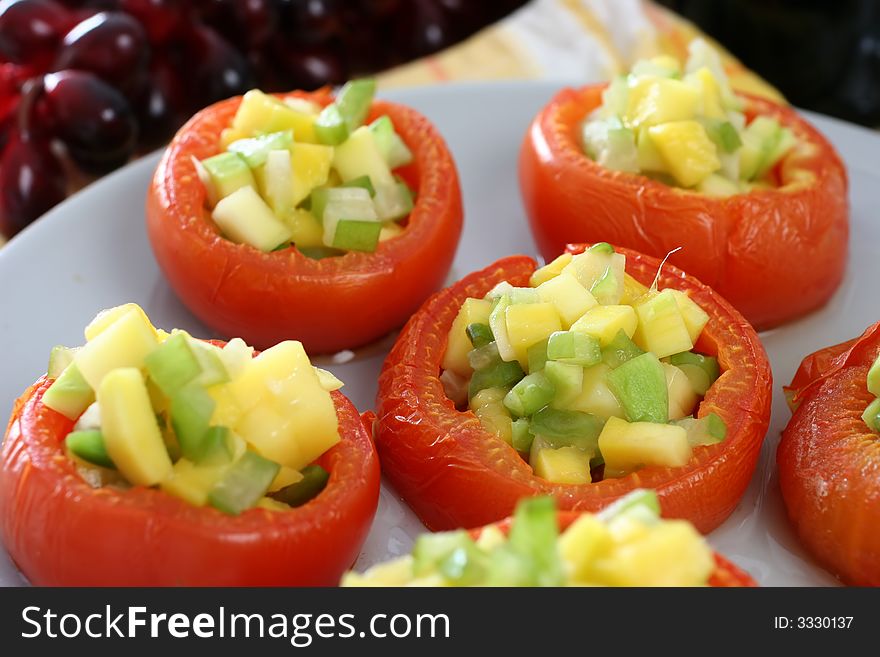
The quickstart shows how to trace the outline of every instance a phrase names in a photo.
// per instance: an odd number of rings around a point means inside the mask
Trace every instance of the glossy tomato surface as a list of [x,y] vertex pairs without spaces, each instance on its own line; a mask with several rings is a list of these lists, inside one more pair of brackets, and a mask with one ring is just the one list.
[[660,258],[682,246],[669,260],[727,298],[758,330],[769,328],[814,310],[825,303],[841,283],[848,252],[848,183],[844,164],[829,142],[794,110],[753,96],[743,96],[747,118],[759,115],[773,117],[793,131],[799,143],[773,171],[778,187],[720,198],[672,187],[641,175],[607,170],[583,153],[579,127],[586,116],[601,104],[602,84],[576,89],[564,89],[535,117],[522,145],[519,170],[522,196],[533,233],[542,255],[548,259],[560,253],[566,243],[608,241]]
[[[220,132],[229,125],[242,99],[234,98],[210,106],[193,117],[176,135],[161,159],[146,199],[147,230],[157,261],[175,292],[197,317],[224,336],[239,336],[261,349],[286,339],[299,339],[310,353],[327,353],[366,344],[401,326],[428,296],[441,287],[450,268],[462,228],[462,202],[456,168],[443,139],[428,120],[411,108],[383,101],[374,101],[368,121],[385,113],[414,154],[414,162],[398,170],[417,197],[402,234],[380,243],[375,253],[349,252],[342,256],[314,260],[293,248],[266,253],[247,245],[236,244],[222,237],[206,206],[205,193],[190,157],[201,159],[217,154]],[[326,91],[294,94],[326,105],[331,99]]]
[[63,440],[74,423],[40,402],[51,382],[43,377],[16,402],[0,455],[0,535],[9,555],[32,584],[58,586],[336,586],[342,573],[353,564],[369,529],[378,503],[379,467],[371,437],[353,405],[339,392],[332,393],[343,438],[317,461],[331,473],[328,485],[319,495],[301,507],[281,512],[255,508],[233,517],[209,507],[196,507],[154,488],[136,487],[124,490],[107,486],[96,490],[87,484],[63,449]]
[[[433,530],[481,526],[509,516],[521,497],[551,494],[563,510],[596,511],[636,488],[656,489],[665,516],[689,519],[704,533],[716,527],[733,511],[752,475],[769,422],[772,376],[764,349],[751,326],[729,303],[697,280],[666,264],[659,278],[660,288],[671,287],[686,291],[711,317],[695,349],[718,357],[723,372],[699,405],[698,416],[716,412],[727,423],[727,438],[720,444],[697,447],[690,462],[681,468],[647,467],[625,477],[580,485],[551,483],[534,475],[532,469],[509,444],[483,429],[473,412],[459,412],[446,395],[439,377],[449,330],[465,298],[482,296],[503,279],[517,286],[526,285],[536,265],[529,257],[518,256],[502,259],[487,268],[470,275],[429,299],[402,331],[382,370],[377,398],[377,445],[384,473],[425,524]],[[627,256],[627,272],[646,285],[651,285],[661,262],[626,249],[616,249]]]
[[[720,554],[715,553],[714,558],[716,567],[709,580],[708,584],[713,587],[757,587],[757,584],[750,575],[728,560]],[[560,533],[564,531],[580,516],[575,512],[563,512],[557,514]],[[507,518],[495,524],[505,535],[509,532],[512,522],[512,518]],[[477,539],[484,528],[479,528],[471,531],[472,538]]]
[[867,373],[880,351],[880,324],[874,324],[860,338],[821,350],[805,358],[787,391],[794,410],[777,450],[780,486],[789,518],[802,541],[821,563],[849,584],[880,587],[880,437],[868,428],[861,416],[874,397],[867,389]]

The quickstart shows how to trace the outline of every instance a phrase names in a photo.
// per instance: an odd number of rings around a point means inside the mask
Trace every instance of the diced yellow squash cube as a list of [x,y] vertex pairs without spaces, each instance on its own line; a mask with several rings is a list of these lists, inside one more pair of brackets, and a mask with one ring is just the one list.
[[235,427],[236,432],[260,455],[282,465],[298,464],[303,461],[298,443],[294,436],[295,429],[293,420],[280,412],[271,399],[264,399],[244,414]]
[[[139,305],[132,303],[128,303],[100,311],[97,315],[86,327],[84,333],[87,341],[94,339],[98,335],[119,319],[128,314],[131,310],[135,310],[141,314],[144,323],[150,327],[157,335],[157,340],[162,341],[159,336],[159,332],[153,326],[145,312]],[[164,330],[163,334],[168,335]]]
[[659,151],[650,136],[649,129],[650,126],[644,126],[636,131],[637,157],[637,163],[640,171],[645,172],[658,172],[663,173],[667,172],[668,168]]
[[572,253],[563,253],[551,262],[533,272],[530,278],[530,286],[537,287],[543,283],[559,275],[566,265],[570,263],[573,257]]
[[637,317],[634,309],[627,305],[610,305],[606,306],[597,306],[588,311],[571,326],[571,330],[593,336],[600,341],[601,346],[605,346],[610,343],[619,331],[623,330],[627,336],[632,337],[638,325]]
[[292,129],[297,142],[319,143],[314,128],[317,116],[313,114],[297,111],[280,100],[255,89],[245,94],[232,122],[231,129],[238,135],[249,137],[257,133],[269,133]]
[[221,150],[227,150],[229,145],[234,142],[251,136],[251,134],[242,132],[232,128],[226,128],[221,132],[220,139],[220,146]]
[[590,464],[591,454],[574,446],[554,448],[546,447],[539,450],[531,460],[535,475],[553,483],[574,484],[585,484],[591,482]]
[[483,299],[467,298],[463,303],[453,323],[449,333],[448,340],[441,366],[444,370],[450,370],[463,377],[468,377],[473,373],[467,357],[473,347],[466,333],[467,326],[473,323],[488,324],[492,305],[490,301]]
[[255,507],[274,512],[281,512],[288,511],[292,508],[290,506],[280,501],[273,498],[264,496],[262,497],[256,502]]
[[172,467],[149,397],[143,377],[139,369],[132,367],[119,367],[104,375],[97,390],[97,399],[100,410],[103,436],[108,454],[121,474],[134,485],[152,486],[161,482],[170,474]]
[[670,289],[671,294],[675,298],[692,342],[695,344],[704,328],[709,320],[709,316],[696,302],[692,300],[688,294],[679,290]]
[[661,358],[693,349],[693,343],[677,301],[670,288],[662,291],[643,296],[634,307],[638,317],[638,331],[634,336],[634,340],[638,346],[645,350],[650,351]]
[[[626,257],[622,254],[615,253],[611,254],[589,250],[581,254],[576,255],[563,270],[563,273],[574,276],[583,287],[592,292],[599,302],[608,305],[618,304],[623,293]],[[603,280],[604,293],[600,296],[594,285]]]
[[313,189],[328,183],[334,156],[334,151],[333,147],[317,144],[296,142],[294,145],[291,156],[291,163],[293,171],[293,204],[297,205],[307,197]]
[[632,472],[644,466],[652,465],[674,467],[685,465],[690,460],[692,451],[687,439],[687,434],[684,428],[676,425],[641,422],[630,423],[612,416],[606,423],[598,439],[599,448],[605,460],[606,467],[617,472]]
[[686,75],[683,81],[697,90],[700,96],[700,101],[698,111],[701,115],[711,118],[723,119],[727,118],[722,105],[720,90],[718,83],[708,67],[703,66],[695,71]]
[[181,458],[174,465],[172,470],[166,478],[161,481],[160,488],[167,493],[183,500],[195,506],[203,506],[207,504],[209,494],[222,477],[228,466],[224,465],[199,466],[185,458]]
[[287,225],[291,232],[291,240],[297,247],[302,248],[318,247],[323,246],[323,227],[320,221],[309,211],[301,208],[298,208],[283,217],[283,221]]
[[336,147],[334,152],[333,167],[339,174],[344,182],[366,175],[370,177],[372,184],[377,187],[395,183],[392,173],[376,143],[373,133],[368,126],[361,126],[352,133],[346,141]]
[[270,485],[268,489],[269,492],[274,492],[293,484],[300,482],[304,477],[300,471],[282,465],[280,468],[278,473]]
[[211,417],[210,424],[216,426],[220,426],[233,427],[237,425],[242,416],[243,412],[238,404],[235,396],[230,388],[226,383],[209,386],[206,390],[215,403],[214,411]]
[[562,326],[559,314],[553,303],[516,304],[508,307],[505,314],[508,337],[516,358],[526,368],[528,361],[527,352],[528,348],[546,338],[552,333],[561,330]]
[[329,392],[341,389],[344,385],[343,381],[338,378],[330,371],[315,367],[315,371],[321,386]]
[[651,126],[690,119],[694,117],[700,105],[700,94],[696,89],[679,80],[649,77],[638,81],[629,90],[625,120],[630,127],[637,128],[646,124]]
[[144,313],[139,307],[135,306],[128,310],[98,333],[77,352],[74,361],[86,382],[96,391],[105,375],[114,369],[122,367],[140,368],[146,355],[153,351],[158,344],[156,332]]
[[644,295],[648,293],[649,288],[638,281],[633,277],[628,274],[624,274],[624,288],[620,303],[623,305],[634,305],[634,303]]
[[605,584],[620,586],[704,586],[715,567],[712,551],[702,537],[689,522],[678,520],[670,520],[657,524],[641,539],[616,547],[608,556],[597,561],[591,573]]
[[611,368],[604,363],[600,363],[584,370],[581,394],[567,405],[565,409],[589,413],[601,418],[615,417],[624,418],[625,414],[619,402],[606,384],[606,377]]
[[568,274],[561,274],[537,286],[538,295],[542,302],[553,303],[562,321],[563,328],[567,329],[588,310],[598,305],[598,300],[572,276]]
[[663,362],[662,365],[666,379],[668,395],[668,412],[670,420],[677,420],[693,414],[697,401],[697,395],[688,377],[684,371],[673,365]]
[[588,581],[591,575],[590,570],[593,562],[611,548],[612,542],[608,529],[604,523],[591,514],[584,514],[572,523],[562,534],[559,539],[559,551],[568,568],[571,579],[577,582]]
[[716,147],[700,123],[693,120],[667,122],[649,128],[650,137],[666,164],[668,170],[678,183],[685,187],[691,187],[699,183],[710,174],[718,170],[721,166]]

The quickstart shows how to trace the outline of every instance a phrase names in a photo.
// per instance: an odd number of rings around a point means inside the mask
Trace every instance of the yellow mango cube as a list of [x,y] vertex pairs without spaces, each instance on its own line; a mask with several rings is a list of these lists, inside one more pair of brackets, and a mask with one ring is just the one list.
[[[88,341],[93,339],[118,320],[133,310],[140,313],[145,324],[152,328],[157,335],[157,340],[162,341],[161,333],[155,329],[144,311],[139,305],[132,303],[127,303],[118,306],[100,311],[96,316],[86,327],[84,331],[85,339]],[[168,335],[168,334],[161,330],[162,334]]]
[[361,126],[352,133],[345,142],[336,147],[334,151],[333,166],[345,183],[352,180],[365,175],[369,176],[373,185],[377,187],[388,185],[392,185],[395,181],[382,153],[379,149],[372,132],[367,126]]
[[314,368],[320,384],[323,389],[329,392],[341,389],[344,385],[343,381],[338,378],[330,371],[315,367]]
[[297,208],[290,213],[284,216],[283,220],[290,230],[291,234],[291,240],[298,248],[318,247],[323,246],[323,227],[320,221],[309,211],[301,208]]
[[574,446],[555,448],[547,447],[540,449],[531,461],[535,475],[553,483],[572,484],[586,484],[591,482],[590,464],[591,454]]
[[625,121],[630,127],[637,128],[643,125],[652,126],[691,119],[695,116],[700,106],[700,95],[697,90],[681,81],[672,79],[647,77],[630,86],[625,117]]
[[441,366],[444,370],[450,370],[463,377],[469,377],[473,372],[467,357],[473,347],[466,333],[467,326],[473,323],[488,324],[492,305],[490,301],[483,299],[467,298],[463,303],[453,323],[449,333],[448,340]]
[[281,465],[291,467],[296,463],[299,468],[303,459],[297,442],[294,437],[295,428],[293,420],[277,410],[271,399],[265,399],[248,411],[239,421],[235,427],[236,432],[260,455]]
[[209,494],[215,485],[222,477],[229,465],[198,466],[185,458],[181,458],[174,465],[172,470],[168,476],[160,482],[160,488],[167,493],[183,500],[195,506],[203,506],[207,504]]
[[715,567],[714,559],[711,549],[702,537],[689,522],[678,520],[668,520],[653,526],[641,538],[618,546],[606,556],[595,563],[591,573],[602,583],[615,586],[704,586]]
[[612,541],[608,529],[604,523],[593,515],[585,513],[572,523],[562,534],[559,538],[559,551],[569,570],[570,576],[574,581],[589,581],[591,566],[598,557],[606,553],[612,545]]
[[318,143],[314,127],[317,118],[314,114],[297,111],[280,100],[254,88],[245,94],[232,122],[231,128],[235,135],[254,136],[257,132],[268,133],[292,129],[296,142]]
[[649,291],[649,288],[641,283],[633,277],[628,274],[624,274],[624,279],[623,294],[620,301],[621,305],[634,305],[635,302]]
[[280,468],[278,473],[270,485],[268,489],[269,492],[274,492],[293,484],[300,482],[304,477],[300,471],[291,468],[283,465]]
[[695,344],[709,320],[709,316],[696,302],[692,300],[688,294],[679,290],[669,289],[670,292],[675,299],[677,303],[691,340]]
[[660,292],[656,292],[643,296],[634,306],[638,319],[638,330],[633,337],[637,345],[647,351],[651,351],[659,358],[691,350],[694,344],[672,289],[667,289]]
[[97,401],[99,405],[104,439],[107,452],[121,474],[133,485],[151,486],[160,483],[171,473],[172,463],[166,450],[165,444],[153,410],[145,383],[140,370],[134,367],[120,367],[109,372],[103,377],[97,390]]
[[379,236],[379,242],[382,242],[398,236],[404,232],[404,227],[396,221],[384,221]]
[[699,113],[706,117],[727,120],[727,116],[723,109],[719,84],[708,68],[704,66],[685,76],[684,83],[689,85],[698,91],[700,98],[699,109]]
[[291,162],[293,173],[293,186],[292,201],[295,206],[301,203],[311,192],[315,188],[327,184],[334,156],[334,148],[329,146],[309,143],[302,143],[298,142],[294,144],[291,156]]
[[720,169],[721,165],[715,144],[711,140],[702,125],[694,120],[682,120],[655,125],[649,128],[650,138],[666,164],[668,170],[678,183],[685,187],[691,187],[699,183],[710,174]]
[[502,402],[507,391],[499,388],[488,388],[478,392],[470,401],[470,408],[479,419],[483,428],[488,432],[497,436],[509,444],[512,442],[512,419]]
[[97,389],[105,375],[114,369],[122,367],[140,368],[146,355],[153,351],[158,345],[156,331],[139,307],[133,306],[122,312],[120,316],[94,335],[76,354],[74,361],[83,377],[93,389]]
[[692,451],[687,439],[687,434],[684,428],[676,425],[645,422],[630,422],[612,416],[607,421],[598,439],[599,448],[605,460],[606,468],[616,472],[629,473],[645,466],[659,466],[678,467],[686,464],[691,459]]
[[543,283],[559,275],[562,271],[571,261],[574,256],[570,253],[563,253],[551,262],[533,272],[530,278],[529,284],[533,287],[537,287]]
[[607,306],[596,306],[588,311],[570,327],[570,330],[590,335],[598,339],[602,347],[608,345],[620,330],[624,331],[628,337],[632,337],[638,325],[637,317],[633,307],[626,305],[609,305]]
[[209,386],[206,390],[210,397],[214,400],[215,404],[214,410],[209,423],[214,426],[221,426],[232,427],[237,425],[243,413],[227,383],[223,383]]
[[562,329],[561,320],[555,306],[551,303],[542,302],[529,304],[517,304],[509,306],[505,312],[505,318],[508,338],[516,358],[525,369],[528,362],[527,352],[528,348],[546,338],[552,333]]
[[537,286],[538,295],[542,302],[553,303],[562,321],[563,328],[567,329],[588,310],[598,305],[598,302],[593,295],[580,284],[573,276],[566,274],[561,274]]

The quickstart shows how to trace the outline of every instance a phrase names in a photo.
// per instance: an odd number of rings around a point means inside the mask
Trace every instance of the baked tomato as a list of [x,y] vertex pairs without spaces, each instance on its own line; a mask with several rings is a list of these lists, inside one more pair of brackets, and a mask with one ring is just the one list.
[[[720,554],[714,553],[716,567],[709,580],[708,584],[713,587],[754,587],[758,586],[752,577]],[[564,531],[578,518],[579,514],[575,512],[563,512],[557,514],[560,533]],[[505,535],[509,532],[513,519],[509,517],[495,524]],[[479,528],[471,531],[472,537],[476,540],[484,528]]]
[[720,198],[670,186],[644,176],[605,169],[583,153],[579,128],[585,117],[602,103],[603,84],[560,91],[535,118],[525,138],[520,155],[520,187],[527,214],[540,252],[547,259],[559,253],[568,242],[607,240],[659,258],[682,246],[669,260],[724,296],[760,331],[790,320],[824,305],[842,280],[848,250],[848,216],[847,175],[842,161],[828,141],[792,109],[753,96],[743,95],[747,120],[759,115],[772,117],[793,131],[798,144],[773,171],[779,187]]
[[302,506],[283,512],[254,508],[232,517],[209,507],[198,507],[153,488],[137,487],[125,490],[111,487],[91,488],[63,450],[63,439],[73,428],[73,422],[42,404],[42,397],[51,382],[44,377],[16,401],[0,454],[0,528],[6,549],[23,574],[35,585],[66,586],[331,586],[353,564],[369,529],[378,502],[379,468],[371,437],[353,405],[341,393],[332,392],[343,438],[317,461],[331,475],[322,493]]
[[880,586],[880,437],[865,424],[862,414],[874,397],[867,389],[867,373],[880,352],[880,327],[879,323],[870,327],[860,338],[818,351],[805,358],[786,392],[794,411],[777,449],[780,487],[790,520],[802,541],[821,563],[850,584]]
[[[710,288],[672,266],[663,266],[658,285],[686,291],[710,317],[695,348],[701,353],[716,356],[723,371],[699,405],[698,417],[717,412],[728,428],[724,442],[695,448],[692,459],[682,467],[646,467],[629,475],[587,484],[555,484],[538,477],[510,445],[484,429],[472,411],[460,412],[448,398],[439,377],[450,328],[465,298],[482,296],[504,279],[515,286],[526,285],[537,264],[529,257],[515,255],[468,276],[429,299],[404,328],[383,367],[377,399],[377,445],[385,474],[429,529],[438,530],[486,525],[512,514],[518,499],[528,496],[553,494],[563,510],[596,511],[636,488],[656,489],[664,516],[689,519],[702,533],[714,529],[732,512],[751,478],[769,421],[771,394],[771,373],[767,357],[752,327],[734,308]],[[661,261],[626,249],[615,249],[627,257],[627,272],[645,285],[651,285]]]
[[[250,344],[263,348],[289,338],[299,339],[310,353],[331,352],[363,345],[402,325],[429,295],[443,285],[456,250],[462,226],[462,204],[456,168],[444,141],[429,121],[413,109],[385,101],[374,101],[368,120],[387,114],[415,157],[412,163],[398,170],[417,197],[402,234],[380,243],[374,253],[349,252],[337,257],[313,259],[292,248],[269,253],[224,239],[209,214],[204,189],[190,158],[202,159],[217,154],[221,130],[229,126],[242,98],[232,98],[200,111],[180,130],[166,150],[153,177],[146,204],[147,230],[157,261],[176,293],[193,313],[220,334],[241,336]],[[325,105],[333,99],[325,90],[309,94],[292,94]]]

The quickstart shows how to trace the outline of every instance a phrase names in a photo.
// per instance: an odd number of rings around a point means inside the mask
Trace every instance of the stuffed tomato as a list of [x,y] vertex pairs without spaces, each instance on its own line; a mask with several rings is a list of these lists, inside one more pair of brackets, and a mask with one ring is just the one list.
[[467,277],[431,298],[405,327],[385,363],[378,387],[376,440],[385,475],[428,527],[434,530],[481,526],[510,516],[519,498],[552,494],[562,510],[596,511],[638,487],[656,489],[665,517],[689,519],[702,533],[712,530],[732,512],[750,480],[769,421],[771,374],[766,355],[752,327],[725,300],[695,279],[651,257],[601,243],[587,249],[576,247],[539,270],[527,256],[509,257]]
[[536,116],[523,143],[520,159],[520,188],[535,239],[544,258],[554,257],[568,242],[607,240],[658,257],[682,247],[670,260],[726,298],[760,331],[817,309],[828,300],[842,280],[848,249],[847,175],[843,163],[829,142],[794,110],[756,97],[733,95],[717,56],[704,45],[693,47],[684,72],[675,60],[660,58],[638,63],[631,74],[610,83],[563,90]]
[[374,83],[368,79],[348,83],[334,98],[325,90],[276,98],[255,90],[202,110],[181,129],[163,155],[147,197],[147,230],[157,261],[176,293],[196,316],[223,335],[239,335],[260,349],[289,338],[300,340],[310,352],[331,352],[363,345],[402,325],[420,303],[443,284],[457,246],[462,224],[461,196],[454,162],[440,135],[427,119],[408,107],[373,99]]
[[596,515],[556,511],[552,498],[533,498],[519,502],[512,518],[472,531],[461,530],[423,535],[416,539],[412,554],[373,567],[363,574],[347,573],[342,586],[701,586],[732,587],[757,586],[751,577],[711,550],[706,541],[688,521],[660,519],[657,496],[652,491],[636,490]]
[[863,586],[880,586],[880,422],[880,362],[880,324],[874,324],[857,339],[820,350],[805,358],[786,392],[793,415],[783,433],[777,452],[780,486],[789,517],[800,539],[822,564],[848,583]]
[[283,342],[257,355],[239,338],[224,344],[197,341],[184,332],[155,330],[140,308],[131,304],[103,312],[86,329],[87,343],[79,349],[54,348],[47,375],[30,387],[15,404],[0,454],[0,535],[11,558],[32,584],[56,586],[202,586],[333,585],[356,558],[377,509],[380,469],[370,435],[353,405],[337,390],[342,384],[329,373],[312,367],[300,342]]

